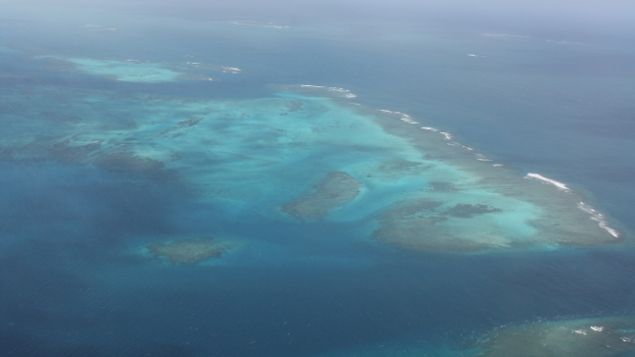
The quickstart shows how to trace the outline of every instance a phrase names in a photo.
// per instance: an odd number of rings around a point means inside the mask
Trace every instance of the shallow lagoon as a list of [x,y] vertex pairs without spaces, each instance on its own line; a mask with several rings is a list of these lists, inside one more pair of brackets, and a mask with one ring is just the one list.
[[[356,239],[373,240],[413,250],[448,252],[480,252],[492,250],[554,249],[565,246],[613,243],[621,241],[616,231],[588,204],[580,207],[583,198],[576,193],[553,184],[546,179],[534,180],[501,167],[474,150],[452,140],[450,135],[424,126],[405,114],[362,107],[349,102],[350,96],[339,99],[340,92],[326,88],[301,86],[274,92],[271,97],[237,101],[197,101],[166,97],[135,97],[122,99],[107,93],[77,94],[71,103],[53,104],[51,110],[59,107],[61,118],[69,104],[74,118],[49,129],[47,120],[29,122],[37,127],[27,130],[16,124],[16,134],[3,142],[2,151],[11,158],[25,160],[50,160],[73,165],[87,165],[153,182],[177,182],[194,191],[201,205],[220,210],[234,218],[255,214],[285,223],[304,218],[353,223],[358,231]],[[39,133],[47,133],[45,140]]]
[[129,82],[154,83],[169,82],[175,80],[179,75],[179,73],[164,67],[158,64],[150,63],[142,63],[132,60],[124,61],[102,60],[97,60],[85,58],[71,58],[67,60],[74,65],[81,71],[91,74],[109,77],[122,81]]

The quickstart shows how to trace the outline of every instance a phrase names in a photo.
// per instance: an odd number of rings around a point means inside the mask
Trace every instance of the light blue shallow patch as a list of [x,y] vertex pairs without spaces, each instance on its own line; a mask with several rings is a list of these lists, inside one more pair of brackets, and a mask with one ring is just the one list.
[[84,58],[63,58],[76,66],[79,70],[92,75],[109,77],[119,81],[128,82],[151,83],[171,82],[176,80],[181,74],[162,65],[157,63],[150,63],[130,61],[103,60]]
[[[376,238],[380,241],[405,248],[426,251],[480,251],[533,248],[552,249],[563,244],[591,244],[604,242],[609,239],[585,213],[576,208],[577,196],[525,179],[516,174],[475,160],[456,150],[439,137],[366,108],[355,107],[329,97],[283,92],[270,97],[245,100],[184,100],[171,97],[136,100],[94,95],[74,99],[71,104],[81,121],[70,121],[45,130],[53,139],[48,143],[28,137],[12,137],[4,143],[20,155],[31,155],[33,150],[56,159],[95,165],[118,172],[128,172],[159,180],[171,177],[187,184],[194,191],[199,205],[223,213],[218,219],[243,220],[259,217],[285,224],[307,224],[283,210],[286,204],[311,193],[312,189],[331,172],[345,172],[358,182],[362,190],[353,200],[332,209],[319,220],[356,227],[366,235],[351,240]],[[91,60],[77,60],[80,65],[95,68],[109,68],[110,64]]]
[[540,356],[574,356],[587,357],[632,356],[635,352],[635,321],[632,316],[604,317],[539,321],[530,323],[504,326],[493,330],[481,337],[475,345],[480,351],[477,357],[490,357],[517,356],[521,357]]

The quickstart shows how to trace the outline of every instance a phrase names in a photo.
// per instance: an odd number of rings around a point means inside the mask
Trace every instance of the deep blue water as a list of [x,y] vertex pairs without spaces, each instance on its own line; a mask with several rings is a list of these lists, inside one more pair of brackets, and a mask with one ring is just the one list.
[[[635,252],[628,244],[562,251],[468,256],[420,253],[344,241],[347,230],[324,223],[313,226],[279,224],[255,214],[207,221],[207,216],[224,217],[225,213],[215,206],[200,206],[191,190],[178,182],[144,179],[74,163],[1,160],[0,171],[0,354],[10,356],[283,356],[317,355],[398,341],[431,345],[453,344],[499,325],[569,316],[635,314]],[[178,95],[188,98],[256,98],[269,94],[271,84],[307,83],[338,86],[353,90],[365,106],[393,108],[423,118],[522,174],[540,172],[568,183],[587,196],[624,232],[635,230],[633,175],[635,171],[635,48],[602,42],[565,43],[563,38],[482,36],[489,30],[465,30],[397,24],[312,24],[281,31],[181,19],[157,20],[149,16],[133,21],[119,14],[91,18],[68,16],[59,21],[23,19],[16,13],[8,13],[10,20],[1,26],[0,45],[20,51],[17,58],[0,54],[0,98],[17,93],[24,97],[42,87],[61,92],[104,90],[123,95]],[[207,225],[237,236],[259,235],[269,263],[209,267],[148,264],[143,259],[119,254],[132,237],[194,231]],[[225,63],[244,68],[241,76],[226,76],[214,87],[204,83],[128,84],[43,67],[32,57],[49,54],[80,57],[137,58],[160,62],[182,61],[190,55],[202,62]],[[33,103],[34,108],[0,105],[0,124],[6,128],[36,116],[48,116],[49,120],[71,120],[56,112],[47,113],[47,103]],[[121,28],[115,33],[84,31],[83,24],[99,22]],[[284,260],[290,255],[308,257],[294,261]]]

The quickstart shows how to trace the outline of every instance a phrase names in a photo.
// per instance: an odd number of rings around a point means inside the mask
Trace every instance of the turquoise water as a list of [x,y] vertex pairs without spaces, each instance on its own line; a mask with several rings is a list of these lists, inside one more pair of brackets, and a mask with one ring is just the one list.
[[[614,316],[624,316],[628,326],[633,311],[631,186],[632,159],[631,120],[628,49],[478,31],[460,33],[401,25],[380,32],[368,30],[362,22],[350,27],[236,20],[198,21],[146,15],[132,18],[117,12],[97,15],[78,10],[57,23],[20,8],[6,15],[22,21],[4,23],[0,44],[0,169],[1,289],[1,353],[16,356],[80,356],[391,355],[496,355],[535,341],[535,334],[554,332],[554,341],[565,346],[577,343],[569,337],[592,336],[590,326],[608,326]],[[153,244],[191,243],[202,240],[224,245],[223,254],[183,264],[152,253]],[[318,215],[289,214],[289,205],[306,200],[322,205]],[[629,329],[607,329],[607,337],[632,353]],[[567,64],[584,56],[615,58],[610,69],[582,61],[575,69]],[[327,182],[335,172],[350,179]]]
[[160,65],[151,63],[137,63],[134,61],[116,61],[98,60],[82,58],[71,58],[67,61],[75,65],[80,70],[92,74],[109,77],[119,81],[131,82],[150,83],[170,82],[174,80],[179,76],[178,72],[165,68]]

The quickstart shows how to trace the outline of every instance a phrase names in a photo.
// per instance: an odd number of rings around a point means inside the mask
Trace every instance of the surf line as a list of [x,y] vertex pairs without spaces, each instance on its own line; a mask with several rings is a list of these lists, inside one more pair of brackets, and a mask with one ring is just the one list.
[[[586,203],[582,201],[578,203],[577,208],[588,214],[589,214],[589,218],[597,223],[599,228],[605,231],[614,238],[616,239],[620,238],[621,235],[619,231],[609,226],[604,215],[600,212]],[[552,185],[562,191],[567,192],[571,192],[571,189],[564,183],[547,177],[537,173],[528,173],[524,178],[538,180]]]
[[533,173],[529,172],[525,177],[525,178],[538,180],[552,185],[563,191],[568,192],[572,191],[571,190],[565,183],[549,178],[538,173]]

